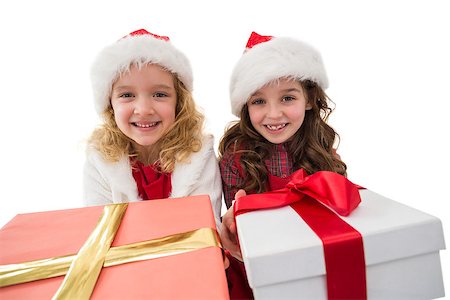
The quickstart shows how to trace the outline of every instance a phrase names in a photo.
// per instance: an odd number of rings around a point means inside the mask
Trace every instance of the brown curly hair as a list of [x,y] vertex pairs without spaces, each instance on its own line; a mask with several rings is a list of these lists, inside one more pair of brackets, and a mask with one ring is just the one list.
[[[192,153],[200,151],[202,144],[202,135],[204,120],[204,116],[197,109],[192,95],[174,73],[172,73],[177,97],[175,122],[164,134],[155,145],[151,145],[158,151],[158,163],[162,172],[172,172],[176,162],[187,162]],[[102,115],[103,123],[100,127],[94,130],[89,139],[88,143],[98,150],[106,161],[113,162],[117,162],[124,155],[135,158],[140,157],[134,145],[134,141],[121,132],[115,121],[113,109],[111,103]]]
[[[288,152],[293,160],[293,165],[295,170],[302,168],[309,174],[324,170],[332,171],[346,176],[346,165],[334,152],[333,145],[339,141],[339,136],[332,127],[327,124],[327,120],[333,109],[329,107],[328,102],[332,102],[320,86],[309,80],[299,81],[312,108],[305,111],[305,118],[302,125],[288,144]],[[268,171],[264,161],[269,157],[271,145],[265,138],[256,131],[251,123],[247,105],[243,105],[241,112],[240,120],[231,123],[219,143],[219,159],[222,159],[226,151],[240,156],[240,163],[246,176],[242,185],[238,187],[250,192],[262,193],[266,191],[268,180]]]

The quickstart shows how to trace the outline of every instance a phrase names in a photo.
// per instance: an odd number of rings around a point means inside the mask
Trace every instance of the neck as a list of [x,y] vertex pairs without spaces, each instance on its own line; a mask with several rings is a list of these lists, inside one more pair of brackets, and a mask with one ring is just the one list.
[[137,156],[136,158],[145,165],[150,165],[156,163],[159,159],[159,155],[160,151],[158,145],[144,146],[138,145],[134,145],[136,152]]

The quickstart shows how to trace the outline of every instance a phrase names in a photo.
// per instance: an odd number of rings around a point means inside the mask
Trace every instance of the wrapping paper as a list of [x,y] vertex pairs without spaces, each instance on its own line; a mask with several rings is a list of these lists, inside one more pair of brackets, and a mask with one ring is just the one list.
[[[186,253],[102,268],[91,299],[100,299],[148,298],[227,299],[228,293],[223,264],[221,249],[217,247],[210,247]],[[10,264],[77,253],[96,225],[103,210],[103,206],[64,210],[18,215],[0,230],[0,265]],[[215,221],[208,196],[194,196],[185,198],[156,200],[130,203],[111,246],[116,247],[159,238],[202,228],[215,228]],[[8,299],[35,298],[49,299],[53,296],[63,281],[64,276],[52,278],[0,288],[0,297]]]
[[[361,202],[348,217],[338,216],[361,233],[364,243],[364,253],[366,265],[367,287],[367,299],[430,299],[444,296],[443,280],[440,262],[439,251],[445,247],[442,225],[438,218],[402,204],[365,189],[360,191]],[[292,298],[313,299],[327,299],[326,267],[322,242],[306,222],[301,219],[292,207],[286,206],[272,209],[267,209],[241,214],[236,219],[239,239],[249,282],[256,299]]]

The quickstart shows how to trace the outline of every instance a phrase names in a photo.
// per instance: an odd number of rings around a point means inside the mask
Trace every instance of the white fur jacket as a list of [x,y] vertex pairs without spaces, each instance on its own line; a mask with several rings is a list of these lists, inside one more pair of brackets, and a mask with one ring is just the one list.
[[[132,174],[129,158],[125,156],[116,163],[105,162],[99,152],[91,147],[88,147],[86,160],[84,168],[83,193],[85,204],[90,205],[104,205],[114,203],[119,203],[137,201],[142,201],[138,194],[137,186]],[[174,198],[195,195],[208,194],[211,200],[214,213],[215,214],[216,224],[220,225],[220,220],[222,193],[221,180],[219,168],[216,156],[213,147],[213,139],[212,135],[207,135],[203,137],[202,148],[199,152],[193,153],[188,163],[176,163],[174,170],[171,176],[172,191],[170,197]]]

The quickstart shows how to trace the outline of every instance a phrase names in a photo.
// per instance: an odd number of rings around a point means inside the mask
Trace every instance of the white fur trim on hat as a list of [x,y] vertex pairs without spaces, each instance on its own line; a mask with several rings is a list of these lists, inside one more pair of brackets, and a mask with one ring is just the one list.
[[137,35],[129,35],[102,50],[98,55],[93,64],[91,70],[91,81],[93,89],[95,107],[98,114],[102,114],[107,108],[110,102],[110,97],[112,86],[117,79],[119,74],[128,69],[132,63],[138,62],[143,63],[152,63],[160,65],[177,76],[190,92],[193,88],[193,75],[190,63],[186,56],[168,41],[154,37],[150,34],[141,34]]
[[274,37],[268,41],[257,44],[245,52],[237,63],[232,73],[230,85],[230,97],[232,113],[239,117],[242,108],[252,94],[268,83],[279,78],[288,77],[296,78],[302,80],[311,80],[318,84],[321,88],[326,89],[328,86],[328,81],[325,69],[320,53],[315,49],[309,45],[303,42],[289,38],[278,37]]

